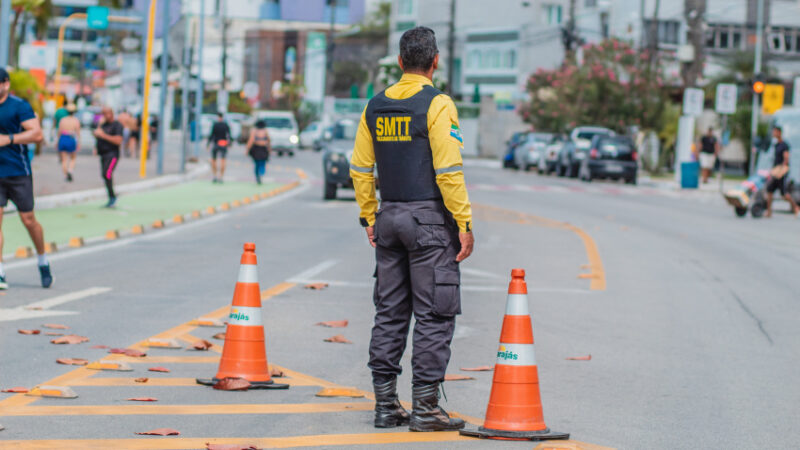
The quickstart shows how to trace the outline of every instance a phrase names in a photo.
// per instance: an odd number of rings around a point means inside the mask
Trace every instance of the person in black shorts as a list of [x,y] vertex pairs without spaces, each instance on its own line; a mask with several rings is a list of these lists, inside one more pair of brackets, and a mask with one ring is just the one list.
[[116,202],[116,197],[113,188],[113,172],[117,165],[120,157],[120,149],[123,138],[123,126],[119,121],[115,120],[113,110],[107,106],[102,109],[102,118],[97,128],[94,132],[97,141],[95,150],[97,155],[99,155],[101,164],[101,175],[105,183],[109,199],[105,207],[110,208],[114,207]]
[[[34,198],[31,165],[28,155],[27,144],[42,142],[43,138],[41,126],[29,103],[23,99],[10,95],[10,86],[9,75],[5,69],[0,68],[0,227],[3,219],[3,211],[10,199],[15,204],[21,220],[28,232],[36,249],[42,287],[49,288],[52,284],[53,278],[45,251],[43,229],[34,215]],[[0,291],[8,288],[2,262],[2,232],[0,228]]]
[[[225,121],[223,113],[218,113],[218,119],[213,125],[211,132],[209,136],[208,143],[211,147],[211,154],[212,158],[211,163],[214,183],[222,183],[222,179],[224,175],[226,164],[227,151],[231,141],[231,134],[229,126]],[[218,157],[220,161],[219,167],[217,164]]]
[[770,173],[770,177],[766,185],[767,197],[767,204],[765,217],[772,217],[772,205],[774,194],[779,189],[782,196],[790,203],[792,210],[796,217],[800,217],[800,207],[794,200],[788,190],[788,180],[789,158],[790,148],[782,138],[782,129],[777,126],[773,130],[773,136],[777,141],[774,148],[775,152],[773,168]]

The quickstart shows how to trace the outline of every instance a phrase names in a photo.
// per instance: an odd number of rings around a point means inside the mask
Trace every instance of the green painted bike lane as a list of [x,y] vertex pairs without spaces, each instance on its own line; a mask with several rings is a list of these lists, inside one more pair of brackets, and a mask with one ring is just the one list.
[[[231,182],[223,184],[195,181],[156,190],[119,196],[116,208],[110,209],[102,208],[106,201],[96,201],[45,210],[35,211],[37,219],[43,225],[46,242],[54,242],[62,247],[73,237],[81,237],[85,239],[104,236],[107,230],[127,230],[136,225],[150,226],[154,221],[161,219],[168,223],[177,214],[185,214],[212,206],[216,207],[224,203],[271,191],[283,185],[279,183],[269,183],[258,186],[252,183]],[[17,214],[8,214],[3,217],[2,229],[4,241],[3,254],[13,253],[20,246],[34,247]]]

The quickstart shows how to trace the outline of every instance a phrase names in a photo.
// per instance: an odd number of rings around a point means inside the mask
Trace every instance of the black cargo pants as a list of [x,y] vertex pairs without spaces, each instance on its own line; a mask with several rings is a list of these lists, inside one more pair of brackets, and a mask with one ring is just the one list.
[[376,265],[374,300],[376,311],[370,346],[370,359],[368,365],[376,379],[383,379],[401,374],[400,360],[405,350],[412,312],[416,320],[413,337],[412,367],[414,384],[419,385],[442,381],[451,355],[450,347],[455,327],[455,316],[461,312],[460,299],[460,271],[455,259],[460,249],[457,225],[441,201],[393,202],[383,201],[375,221]]

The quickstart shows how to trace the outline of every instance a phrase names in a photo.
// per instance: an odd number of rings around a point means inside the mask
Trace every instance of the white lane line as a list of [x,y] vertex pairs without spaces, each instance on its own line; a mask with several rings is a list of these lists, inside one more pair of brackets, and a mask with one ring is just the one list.
[[500,280],[506,280],[508,277],[501,276],[490,272],[472,268],[468,268],[462,267],[460,270],[462,274],[482,278],[488,278]]
[[26,305],[22,308],[29,309],[48,309],[52,307],[73,301],[108,292],[113,289],[109,287],[93,287],[79,291],[58,296],[53,298],[35,302]]
[[75,311],[42,310],[28,310],[21,308],[16,308],[12,309],[0,309],[0,322],[4,322],[36,318],[64,315],[75,315],[79,313]]
[[[296,277],[286,281],[293,283],[300,284],[323,283],[331,287],[360,288],[367,288],[372,289],[375,285],[371,282],[362,282],[335,280],[312,279]],[[462,291],[473,292],[489,292],[506,293],[508,288],[506,285],[475,285],[468,284],[460,286]],[[528,293],[563,293],[590,294],[592,291],[585,289],[553,288],[544,287],[540,288],[532,287],[528,287]]]
[[331,259],[322,262],[294,276],[287,280],[288,282],[293,283],[301,284],[302,283],[310,283],[314,281],[309,281],[317,275],[327,270],[336,265],[339,261],[335,259]]

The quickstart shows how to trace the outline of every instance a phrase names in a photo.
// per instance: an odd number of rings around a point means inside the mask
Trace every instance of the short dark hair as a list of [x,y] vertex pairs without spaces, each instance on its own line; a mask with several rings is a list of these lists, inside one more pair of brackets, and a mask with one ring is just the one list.
[[782,133],[782,127],[780,126],[776,126],[775,125],[774,130],[776,130],[781,133]]
[[219,118],[224,118],[224,113],[222,112],[218,112],[218,114],[217,114]]
[[411,29],[404,32],[400,40],[400,55],[404,70],[426,70],[430,69],[438,52],[434,30],[427,27],[420,26]]
[[255,127],[258,129],[262,129],[266,128],[266,121],[262,119],[260,119],[255,122]]

